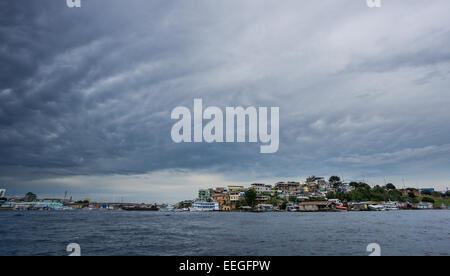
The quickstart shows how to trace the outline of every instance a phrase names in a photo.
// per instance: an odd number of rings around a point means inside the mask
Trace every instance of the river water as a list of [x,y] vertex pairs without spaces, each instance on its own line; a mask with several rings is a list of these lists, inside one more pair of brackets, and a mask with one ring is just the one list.
[[450,211],[425,211],[363,212],[321,213],[175,213],[153,212],[97,211],[40,211],[18,212],[6,211],[0,212],[0,255],[68,255],[66,248],[69,243],[76,243],[80,245],[82,255],[174,255],[203,256],[208,255],[229,256],[256,255],[260,256],[321,255],[370,255],[366,250],[369,243],[378,243],[381,248],[381,255],[450,255]]

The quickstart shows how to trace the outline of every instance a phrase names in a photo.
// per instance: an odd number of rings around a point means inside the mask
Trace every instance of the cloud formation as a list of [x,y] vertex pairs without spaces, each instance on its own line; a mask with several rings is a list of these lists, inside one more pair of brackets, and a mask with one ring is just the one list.
[[[192,174],[237,175],[243,178],[223,179],[224,183],[254,178],[298,177],[310,174],[345,174],[354,178],[390,176],[417,179],[424,185],[438,185],[442,189],[450,176],[448,172],[450,128],[449,122],[450,22],[447,12],[450,7],[449,1],[386,1],[380,9],[368,9],[364,1],[255,1],[188,1],[98,0],[84,1],[82,9],[68,9],[63,1],[35,1],[18,0],[0,2],[0,157],[1,185],[14,192],[43,189],[45,179],[77,178],[84,181],[86,194],[121,190],[113,183],[121,177],[185,170]],[[177,105],[192,106],[194,98],[202,98],[206,106],[280,106],[280,150],[276,155],[260,155],[256,144],[174,144],[170,137],[170,113]],[[163,191],[161,182],[148,184],[152,192]],[[124,186],[139,193],[125,180]],[[105,181],[91,181],[95,177],[104,177]],[[181,181],[174,173],[172,181]]]

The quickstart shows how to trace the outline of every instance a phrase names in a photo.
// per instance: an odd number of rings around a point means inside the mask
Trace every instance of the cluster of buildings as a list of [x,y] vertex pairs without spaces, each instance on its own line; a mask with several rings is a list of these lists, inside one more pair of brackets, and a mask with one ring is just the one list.
[[[195,206],[194,210],[218,210],[222,211],[241,210],[265,211],[270,210],[305,211],[354,211],[377,210],[375,211],[406,209],[433,209],[433,204],[428,202],[408,203],[390,202],[346,202],[344,203],[337,199],[328,199],[327,196],[330,192],[337,193],[337,192],[344,193],[352,192],[355,188],[347,183],[343,183],[339,181],[333,182],[331,178],[329,182],[323,177],[311,176],[303,182],[279,182],[272,185],[257,183],[252,184],[248,187],[240,186],[233,186],[204,189],[199,190],[198,197],[193,203]],[[245,193],[250,190],[256,191],[256,209],[246,206]],[[434,192],[434,189],[427,189],[413,190],[405,189],[399,191],[403,194],[407,194],[411,192],[419,196],[425,191]],[[447,209],[447,206],[441,206],[442,209]]]
[[63,200],[57,199],[42,199],[22,197],[23,198],[12,198],[6,199],[6,189],[0,189],[0,210],[67,210],[72,208],[65,206]]
[[[248,211],[274,211],[278,210],[295,211],[349,211],[415,209],[434,209],[433,203],[427,202],[421,202],[417,201],[413,203],[405,202],[357,202],[342,202],[338,199],[327,198],[328,193],[350,193],[356,188],[352,185],[338,181],[333,182],[332,178],[328,181],[323,177],[310,176],[303,182],[278,182],[273,185],[260,183],[254,183],[247,187],[243,186],[233,186],[203,189],[199,190],[197,200],[180,202],[177,207],[169,205],[153,205],[126,203],[98,203],[92,202],[88,199],[74,202],[72,198],[66,199],[67,191],[63,199],[55,199],[49,198],[39,199],[33,194],[29,193],[24,197],[6,199],[6,189],[0,189],[0,210],[72,210],[76,209],[103,210],[165,211],[231,211],[235,210]],[[399,189],[404,197],[420,197],[425,193],[430,194],[434,193],[434,189]],[[252,201],[252,207],[248,206],[246,194],[250,190],[254,190],[256,194]],[[449,209],[443,203],[439,209]]]
[[52,198],[37,198],[35,195],[31,196],[20,197],[6,198],[6,189],[0,189],[0,211],[5,210],[17,210],[21,211],[28,210],[63,210],[86,209],[100,209],[111,210],[120,209],[125,203],[93,203],[87,198],[81,201],[74,202],[72,198],[66,199],[66,195],[64,199]]
[[245,193],[249,190],[255,190],[257,194],[256,203],[263,208],[267,207],[267,203],[274,199],[281,199],[281,201],[310,201],[314,199],[325,200],[328,192],[333,191],[347,192],[353,190],[353,188],[347,184],[342,184],[336,189],[331,182],[326,181],[324,177],[317,177],[313,176],[306,179],[305,183],[295,182],[279,182],[273,185],[258,183],[251,184],[249,187],[239,186],[233,186],[204,189],[200,189],[198,195],[196,202],[203,202],[218,203],[219,209],[222,211],[228,211],[244,207],[240,204],[245,201]]

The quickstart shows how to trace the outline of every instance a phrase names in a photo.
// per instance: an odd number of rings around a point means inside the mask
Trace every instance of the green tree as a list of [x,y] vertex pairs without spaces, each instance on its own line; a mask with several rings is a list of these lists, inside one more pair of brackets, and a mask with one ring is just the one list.
[[297,200],[297,198],[293,196],[290,196],[289,199],[290,202],[296,202]]
[[273,205],[274,206],[278,206],[281,201],[281,199],[275,197],[271,197],[270,200],[269,200],[265,203]]
[[427,190],[423,190],[422,192],[421,190],[421,194],[426,195],[432,195],[431,191]]
[[27,202],[32,202],[36,200],[37,198],[37,197],[34,193],[30,192],[29,192],[25,195],[24,200]]
[[386,186],[387,189],[392,190],[396,190],[396,188],[392,183],[388,183]]
[[362,182],[351,182],[349,185],[356,188],[362,188],[368,190],[372,189],[371,188],[370,185],[367,184]]
[[416,198],[408,198],[408,201],[411,203],[415,204],[420,203],[420,202],[419,198],[415,197]]
[[[192,206],[192,203],[185,201],[181,201],[183,202],[179,202],[178,205],[178,209],[188,208]],[[84,201],[80,201],[81,205],[83,202]]]
[[422,200],[422,202],[426,202],[433,203],[436,201],[432,198],[428,197],[423,197]]
[[331,176],[329,180],[330,183],[340,182],[341,181],[340,177],[336,176]]
[[396,190],[391,190],[387,193],[389,194],[389,199],[392,201],[399,201],[403,202],[404,201],[403,196],[403,195],[400,191]]
[[253,189],[249,189],[244,195],[244,197],[248,205],[248,206],[253,207],[257,206],[256,205],[257,192]]
[[241,207],[245,206],[245,202],[241,201],[237,201],[239,202],[236,202],[236,209],[240,209]]
[[336,176],[331,176],[329,179],[329,181],[332,187],[335,188],[339,188],[342,184],[340,177]]
[[281,206],[281,209],[284,210],[286,210],[288,202],[286,200],[284,201],[283,202]]

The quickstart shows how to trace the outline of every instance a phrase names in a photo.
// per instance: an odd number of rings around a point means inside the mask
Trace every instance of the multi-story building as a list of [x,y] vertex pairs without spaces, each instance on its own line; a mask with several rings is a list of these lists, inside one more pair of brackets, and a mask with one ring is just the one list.
[[242,199],[241,192],[237,191],[233,192],[230,192],[229,194],[229,198],[231,202],[236,202],[241,200]]
[[259,183],[253,183],[255,184],[251,184],[251,189],[253,189],[259,194],[267,193],[271,193],[272,189],[272,185],[263,184]]
[[228,186],[228,191],[230,192],[243,191],[245,190],[244,186]]
[[257,195],[256,201],[259,203],[264,203],[270,200],[270,196],[260,195],[258,197]]
[[298,191],[300,186],[300,183],[298,182],[286,182],[288,183],[282,182],[278,182],[277,184],[276,182],[275,188],[283,193],[293,193]]
[[212,189],[200,189],[198,195],[198,201],[201,202],[211,202],[212,200],[211,195]]
[[309,193],[309,187],[307,185],[303,185],[301,188],[301,191],[304,193]]
[[244,196],[245,192],[241,191],[235,191],[231,192],[228,192],[229,200],[229,201],[227,205],[232,209],[236,209],[238,204],[244,200]]
[[314,176],[307,178],[306,183],[310,192],[313,192],[319,190],[326,190],[327,184],[327,183],[324,178],[325,177],[317,177]]
[[216,189],[215,187],[214,193],[225,193],[226,191],[227,190],[223,187],[217,187]]
[[220,205],[221,207],[227,205],[230,200],[230,198],[228,194],[224,193],[213,193],[211,197],[213,202],[215,202],[219,203],[219,207]]

